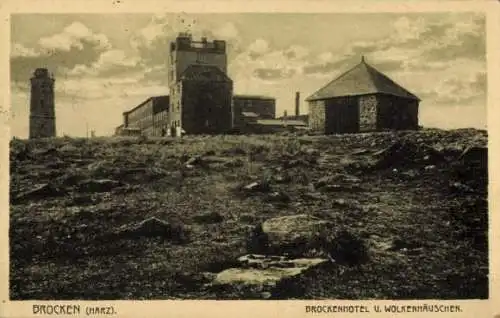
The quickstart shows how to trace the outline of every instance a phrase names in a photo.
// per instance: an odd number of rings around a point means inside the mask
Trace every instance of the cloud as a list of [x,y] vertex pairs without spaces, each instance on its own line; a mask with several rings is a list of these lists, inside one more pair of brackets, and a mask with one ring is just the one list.
[[168,50],[170,42],[174,40],[180,32],[189,32],[195,40],[204,37],[210,39],[225,39],[229,57],[240,51],[240,47],[241,43],[238,28],[232,23],[226,22],[211,24],[201,24],[195,19],[185,14],[180,15],[173,17],[169,15],[159,14],[152,17],[147,25],[133,33],[130,40],[131,45],[136,51],[145,65],[150,66],[163,65],[167,65],[168,61]]
[[96,34],[83,24],[80,22],[74,22],[63,29],[62,32],[48,37],[44,37],[39,40],[39,43],[42,48],[51,51],[64,51],[68,52],[75,48],[79,50],[83,50],[84,46],[89,43],[99,50],[105,50],[110,48],[111,46],[107,37],[103,34]]
[[103,130],[111,124],[102,118],[102,108],[119,124],[121,112],[152,95],[168,94],[167,73],[169,42],[175,38],[178,32],[190,31],[195,39],[205,35],[210,39],[226,39],[228,51],[229,75],[233,79],[236,93],[266,94],[276,97],[279,112],[293,104],[294,90],[300,90],[303,97],[313,92],[330,80],[360,62],[361,55],[365,55],[368,62],[423,99],[424,120],[431,122],[432,108],[449,107],[460,104],[470,110],[473,105],[484,105],[487,78],[485,58],[485,20],[483,16],[472,14],[447,14],[438,16],[429,15],[410,15],[393,19],[388,24],[390,36],[375,40],[365,39],[352,41],[331,50],[311,48],[300,41],[284,43],[262,33],[257,36],[248,36],[247,32],[240,32],[240,21],[208,20],[202,23],[185,15],[155,15],[144,27],[136,29],[130,39],[131,53],[113,47],[107,36],[94,31],[80,22],[69,24],[59,32],[43,37],[29,45],[22,41],[11,44],[11,84],[14,114],[28,114],[29,78],[36,67],[46,67],[55,73],[58,115],[62,122],[71,122],[70,116],[77,116],[85,107],[85,116],[95,118],[93,125]]
[[229,68],[232,77],[236,79],[243,77],[247,77],[247,74],[251,74],[257,80],[273,81],[292,77],[302,73],[303,66],[309,53],[308,49],[299,45],[292,45],[284,49],[272,48],[268,41],[261,39],[257,39],[249,44],[247,48],[236,56],[230,63]]
[[256,59],[263,56],[263,55],[269,51],[269,45],[267,41],[263,39],[257,39],[249,45],[248,50],[248,54],[254,59]]
[[234,24],[229,22],[227,22],[222,25],[216,28],[213,32],[214,36],[228,40],[229,39],[234,39],[238,38],[239,34],[238,30]]
[[152,17],[147,25],[133,33],[130,40],[131,45],[141,57],[146,65],[152,65],[163,64],[167,63],[169,42],[174,39],[181,32],[189,32],[194,36],[207,36],[207,32],[200,28],[195,20],[185,15],[180,15],[173,18],[163,14],[157,14]]
[[255,69],[253,74],[258,78],[264,80],[272,80],[276,79],[287,78],[293,76],[296,72],[292,69],[278,69],[262,68],[258,68],[256,69]]
[[143,69],[140,59],[137,57],[128,57],[125,52],[121,50],[113,49],[102,53],[96,61],[90,65],[77,65],[72,69],[67,72],[67,76],[93,76],[106,77],[126,74]]
[[422,17],[400,17],[393,22],[391,36],[377,41],[355,41],[334,55],[341,56],[334,61],[321,59],[309,62],[304,72],[308,74],[334,72],[342,64],[348,65],[354,59],[358,59],[362,55],[368,56],[370,61],[377,65],[380,69],[386,72],[396,71],[402,68],[407,70],[430,69],[434,68],[443,69],[442,61],[463,58],[485,61],[485,23],[484,16],[473,14],[461,14],[449,19],[430,21]]
[[13,43],[13,49],[11,52],[11,79],[15,82],[27,81],[31,76],[34,69],[41,67],[45,67],[55,74],[56,77],[66,75],[67,71],[72,69],[78,65],[89,66],[98,61],[102,53],[106,52],[112,48],[110,42],[104,34],[97,34],[92,31],[81,23],[75,22],[66,27],[59,33],[46,37],[41,38],[34,47],[26,47],[18,43]]
[[394,21],[390,37],[375,41],[354,42],[340,51],[332,54],[323,53],[321,58],[317,58],[304,66],[304,74],[311,76],[324,76],[328,74],[332,78],[358,63],[361,55],[366,55],[368,62],[429,103],[437,105],[442,104],[458,104],[477,103],[484,98],[486,90],[485,32],[484,17],[480,15],[470,14],[452,16],[448,19],[429,21],[421,17],[402,17]]
[[292,45],[292,46],[285,50],[284,53],[285,56],[290,59],[295,59],[299,60],[303,59],[307,57],[309,53],[308,49],[302,46],[298,45]]
[[30,58],[37,57],[41,54],[40,53],[35,51],[33,48],[28,48],[23,45],[18,43],[14,43],[11,48],[11,57],[17,57],[15,58],[24,57],[28,57]]

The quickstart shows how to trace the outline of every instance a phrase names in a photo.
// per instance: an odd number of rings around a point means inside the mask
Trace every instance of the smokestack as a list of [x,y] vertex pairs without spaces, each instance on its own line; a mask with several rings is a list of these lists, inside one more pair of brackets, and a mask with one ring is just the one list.
[[296,92],[295,101],[295,115],[297,118],[300,114],[300,92]]

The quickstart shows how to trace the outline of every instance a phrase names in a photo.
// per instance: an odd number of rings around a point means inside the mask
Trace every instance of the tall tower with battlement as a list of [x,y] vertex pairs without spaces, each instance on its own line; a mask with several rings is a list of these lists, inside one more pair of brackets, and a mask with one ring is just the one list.
[[169,58],[169,81],[170,85],[176,84],[181,74],[191,65],[206,65],[215,66],[220,69],[223,73],[227,74],[227,65],[226,42],[222,40],[207,41],[207,38],[203,37],[198,41],[193,40],[192,35],[188,33],[180,33],[174,41],[170,43]]
[[54,84],[55,80],[46,68],[37,68],[33,74],[31,80],[30,117],[29,138],[48,138],[56,136],[55,107],[54,96]]
[[169,73],[168,78],[170,95],[169,116],[169,126],[175,130],[179,128],[187,133],[207,133],[228,131],[232,125],[232,93],[233,85],[232,81],[227,75],[227,65],[226,42],[222,40],[209,41],[204,37],[197,41],[193,40],[192,35],[188,33],[180,33],[175,40],[170,43],[169,52]]

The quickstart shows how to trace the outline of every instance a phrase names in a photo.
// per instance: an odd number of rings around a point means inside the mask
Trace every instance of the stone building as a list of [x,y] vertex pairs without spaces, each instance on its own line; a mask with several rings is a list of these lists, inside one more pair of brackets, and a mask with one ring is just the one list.
[[236,128],[242,128],[245,124],[249,122],[254,122],[259,119],[275,119],[276,103],[275,98],[270,97],[266,96],[244,95],[233,95],[233,109],[234,117],[233,126]]
[[180,129],[187,134],[222,133],[231,131],[233,119],[232,104],[233,83],[227,74],[227,58],[225,41],[215,40],[211,43],[205,38],[195,42],[190,35],[182,33],[170,44],[169,59],[169,82],[170,94],[169,125],[173,131]]
[[319,131],[326,134],[341,133],[350,133],[368,131],[395,130],[418,130],[418,110],[420,99],[371,66],[362,58],[361,62],[357,65],[333,80],[310,96],[306,100],[309,104],[309,126],[314,131]]
[[233,118],[232,109],[232,97],[233,81],[219,68],[212,65],[201,65],[193,64],[188,67],[180,76],[177,82],[171,86],[171,101],[169,119],[171,128],[180,127],[187,134],[209,134],[230,132],[232,129]]
[[123,127],[117,127],[115,134],[130,135],[139,131],[144,135],[160,136],[165,135],[178,135],[179,131],[188,134],[216,134],[234,132],[234,128],[244,122],[250,122],[255,126],[259,120],[270,120],[275,118],[276,100],[270,97],[249,95],[233,95],[233,82],[227,73],[227,65],[226,42],[219,40],[209,41],[205,38],[195,42],[189,34],[181,33],[169,45],[168,82],[169,96],[152,97],[129,111],[123,113]]
[[30,111],[29,138],[41,138],[56,137],[56,119],[55,112],[54,87],[55,79],[51,76],[46,68],[37,68],[34,72],[33,76],[30,80],[31,84]]
[[169,97],[168,95],[163,95],[161,96],[157,96],[151,97],[146,100],[132,109],[123,113],[124,122],[121,131],[125,128],[128,129],[139,129],[143,135],[150,136],[161,136],[163,131],[167,131],[168,127],[165,125],[168,121]]

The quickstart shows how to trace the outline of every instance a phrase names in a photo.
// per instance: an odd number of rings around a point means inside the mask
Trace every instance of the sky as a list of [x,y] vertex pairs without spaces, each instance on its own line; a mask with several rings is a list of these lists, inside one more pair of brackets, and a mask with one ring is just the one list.
[[472,127],[486,129],[486,84],[487,78],[485,24],[484,14],[462,13],[340,13],[306,14],[290,13],[192,14],[20,14],[11,16],[11,135],[26,139],[29,131],[29,79],[36,67],[46,67],[55,75],[56,122],[58,135],[85,136],[88,128],[95,131],[96,135],[110,135],[122,121],[122,113],[152,96],[168,94],[167,76],[168,44],[179,32],[190,31],[195,39],[205,35],[210,40],[217,39],[226,40],[228,47],[228,74],[233,81],[235,94],[256,94],[276,97],[277,116],[294,112],[295,91],[301,93],[301,113],[308,113],[306,98],[339,75],[359,63],[363,54],[367,62],[416,95],[421,99],[419,119],[422,126],[448,129]]

